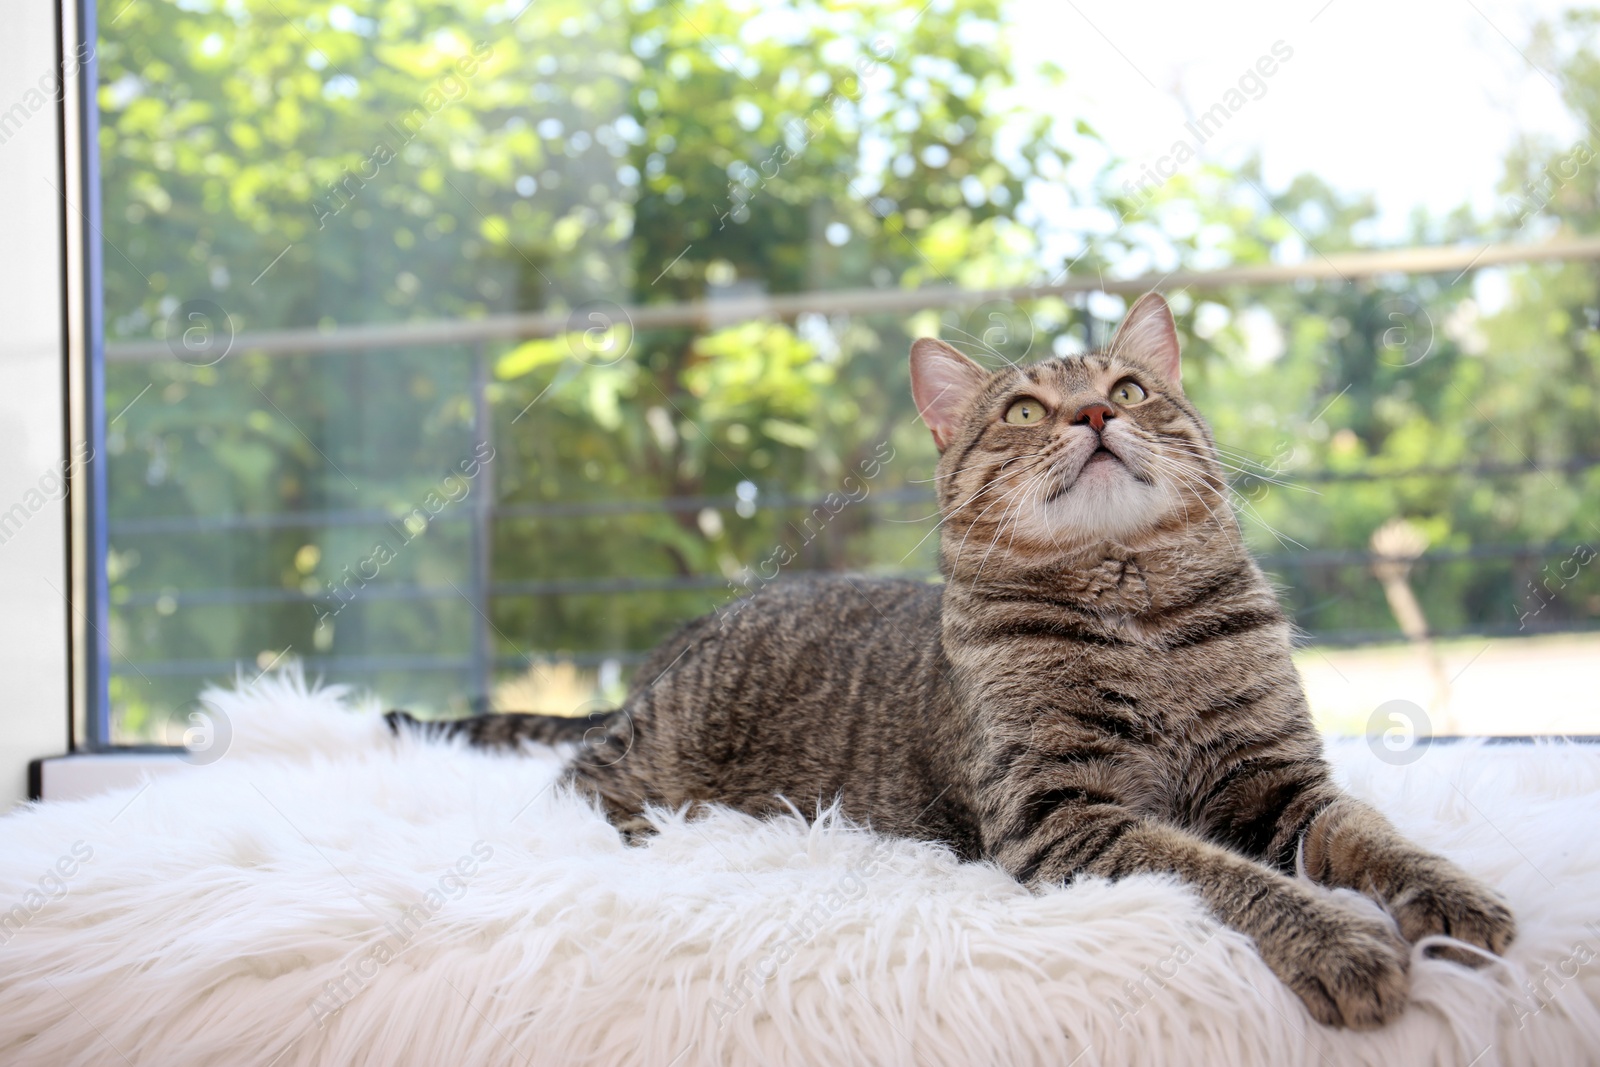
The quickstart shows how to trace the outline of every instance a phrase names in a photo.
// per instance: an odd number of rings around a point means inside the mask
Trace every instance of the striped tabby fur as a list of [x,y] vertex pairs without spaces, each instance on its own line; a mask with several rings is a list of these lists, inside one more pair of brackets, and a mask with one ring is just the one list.
[[[1053,886],[1079,875],[1175,874],[1191,885],[1221,921],[1253,938],[1265,960],[1323,1024],[1373,1028],[1398,1015],[1407,1001],[1408,942],[1439,932],[1499,953],[1515,934],[1511,914],[1495,895],[1448,861],[1406,842],[1383,816],[1333,784],[1290,655],[1291,624],[1241,540],[1209,429],[1182,393],[1176,335],[1166,303],[1152,293],[1135,305],[1107,351],[987,373],[941,342],[922,339],[912,348],[913,393],[937,443],[943,585],[849,577],[771,585],[749,599],[684,626],[643,665],[622,711],[566,725],[541,716],[484,716],[445,726],[485,745],[581,739],[568,776],[599,799],[619,828],[645,832],[644,806],[717,802],[759,814],[841,800],[846,813],[885,832],[945,841],[965,857],[993,859],[1028,886]],[[1338,905],[1292,877],[1298,860],[1311,880],[1372,895],[1395,918],[1391,925]],[[1019,399],[1035,407],[1008,421]]]

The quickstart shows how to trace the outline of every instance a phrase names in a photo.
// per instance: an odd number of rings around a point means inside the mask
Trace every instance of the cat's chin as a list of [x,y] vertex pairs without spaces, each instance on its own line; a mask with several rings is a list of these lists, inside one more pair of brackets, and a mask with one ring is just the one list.
[[1129,541],[1156,528],[1173,508],[1174,501],[1165,486],[1139,481],[1118,459],[1099,454],[1087,462],[1069,489],[1052,500],[1036,502],[1029,514],[1020,520],[1018,535],[1041,544],[1063,546],[1101,540]]

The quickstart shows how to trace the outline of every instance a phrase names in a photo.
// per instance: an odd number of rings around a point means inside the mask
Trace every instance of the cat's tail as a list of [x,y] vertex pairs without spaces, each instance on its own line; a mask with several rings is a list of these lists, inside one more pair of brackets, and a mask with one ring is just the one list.
[[584,716],[561,716],[524,713],[494,713],[447,720],[421,721],[404,710],[390,710],[384,717],[391,731],[398,736],[403,731],[426,737],[445,739],[463,736],[473,747],[516,749],[523,740],[546,745],[602,742],[624,712],[620,710],[604,711]]

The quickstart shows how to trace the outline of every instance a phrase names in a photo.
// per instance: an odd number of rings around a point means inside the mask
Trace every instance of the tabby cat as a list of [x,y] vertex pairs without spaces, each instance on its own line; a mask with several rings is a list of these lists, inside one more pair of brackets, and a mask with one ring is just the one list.
[[[850,577],[775,583],[745,601],[687,624],[651,656],[621,710],[585,719],[495,714],[426,726],[396,711],[390,725],[464,735],[480,746],[579,740],[568,779],[597,798],[619,829],[648,833],[644,806],[713,802],[760,814],[840,800],[845,813],[885,833],[944,841],[965,858],[994,860],[1028,887],[1057,886],[1079,875],[1175,874],[1192,886],[1220,921],[1252,937],[1265,961],[1323,1024],[1376,1028],[1407,1004],[1409,942],[1441,932],[1498,954],[1515,935],[1508,907],[1450,861],[1411,845],[1383,816],[1334,785],[1290,655],[1291,624],[1241,539],[1212,435],[1182,391],[1177,335],[1166,301],[1152,292],[1136,302],[1106,350],[988,372],[939,340],[919,339],[911,350],[912,394],[937,446],[943,584]],[[1298,867],[1314,882],[1365,892],[1387,908],[1392,924],[1346,906],[1294,876]]]

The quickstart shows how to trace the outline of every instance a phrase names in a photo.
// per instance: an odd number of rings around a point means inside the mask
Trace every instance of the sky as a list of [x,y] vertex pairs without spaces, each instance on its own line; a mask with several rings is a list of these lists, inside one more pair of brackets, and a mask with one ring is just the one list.
[[1568,4],[1539,0],[1221,0],[1191,4],[1162,0],[1012,0],[1013,43],[1020,68],[1050,60],[1067,72],[1067,86],[1057,92],[1063,112],[1089,119],[1133,178],[1171,153],[1176,141],[1197,142],[1185,122],[1218,103],[1265,57],[1283,56],[1266,64],[1273,74],[1249,85],[1248,102],[1199,147],[1208,157],[1228,164],[1259,152],[1269,186],[1279,189],[1298,173],[1314,172],[1339,189],[1374,193],[1381,211],[1379,234],[1384,241],[1402,241],[1411,210],[1420,204],[1440,214],[1466,202],[1486,215],[1505,199],[1496,192],[1505,153],[1522,135],[1536,134],[1570,145],[1581,135],[1552,82],[1523,56],[1536,22],[1557,16]]

